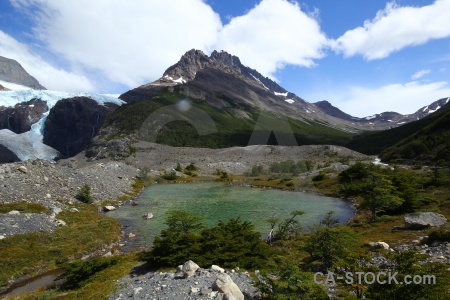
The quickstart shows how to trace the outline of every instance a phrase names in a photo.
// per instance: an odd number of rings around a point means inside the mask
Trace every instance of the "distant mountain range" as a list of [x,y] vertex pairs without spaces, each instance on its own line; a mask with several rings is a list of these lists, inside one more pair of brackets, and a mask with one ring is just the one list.
[[[420,119],[443,106],[449,99],[439,100],[426,107],[420,109],[414,114],[404,115],[394,112],[385,112],[363,118],[354,117],[343,112],[327,101],[311,103],[288,91],[270,79],[263,76],[255,70],[243,65],[237,57],[223,51],[219,52],[213,51],[209,57],[201,51],[193,49],[185,53],[177,63],[167,69],[161,78],[155,81],[136,88],[123,94],[119,97],[129,103],[146,100],[157,92],[170,87],[176,87],[176,91],[185,96],[206,101],[211,106],[222,109],[238,104],[262,110],[278,113],[300,120],[318,122],[344,131],[357,132],[365,130],[377,130],[393,128],[412,121]],[[231,98],[233,105],[226,100]]]
[[[156,131],[156,142],[176,146],[219,148],[261,143],[293,145],[324,144],[342,145],[367,153],[379,153],[386,148],[393,145],[390,138],[396,135],[385,136],[382,132],[369,133],[370,131],[389,129],[395,130],[418,120],[426,119],[448,103],[450,98],[443,98],[409,115],[403,115],[393,112],[386,112],[364,118],[357,118],[343,112],[326,101],[311,103],[286,90],[275,82],[241,63],[239,58],[223,51],[215,51],[209,56],[199,50],[190,50],[175,64],[167,69],[158,80],[138,87],[119,96],[120,100],[104,95],[84,93],[73,94],[47,91],[33,91],[33,89],[45,89],[15,61],[0,57],[0,100],[0,146],[0,155],[9,161],[17,159],[37,158],[69,157],[86,150],[86,156],[99,158],[108,156],[117,157],[131,155],[133,141],[139,140],[144,123],[147,130]],[[214,133],[199,134],[198,129],[185,119],[181,110],[176,113],[178,118],[164,124],[157,124],[149,116],[165,107],[176,107],[184,100],[191,107],[205,113],[213,121]],[[377,145],[371,143],[378,139],[382,142]],[[409,127],[419,129],[420,125]]]

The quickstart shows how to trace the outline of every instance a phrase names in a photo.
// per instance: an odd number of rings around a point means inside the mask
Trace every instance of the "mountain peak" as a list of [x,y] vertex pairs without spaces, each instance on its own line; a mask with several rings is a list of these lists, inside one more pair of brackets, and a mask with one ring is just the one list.
[[230,54],[223,50],[219,52],[215,50],[211,53],[210,58],[212,59],[223,63],[230,66],[236,66],[240,67],[242,65],[239,58],[236,56]]

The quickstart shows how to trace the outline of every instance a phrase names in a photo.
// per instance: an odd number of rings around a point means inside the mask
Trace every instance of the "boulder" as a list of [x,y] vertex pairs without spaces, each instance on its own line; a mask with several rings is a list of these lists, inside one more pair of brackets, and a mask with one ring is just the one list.
[[57,220],[56,223],[57,226],[60,227],[66,226],[66,222],[62,220]]
[[383,242],[370,242],[366,244],[372,249],[380,249],[389,250],[390,247],[387,243]]
[[20,213],[20,212],[16,210],[13,210],[11,211],[7,214],[14,215],[19,215]]
[[222,299],[229,299],[244,300],[244,296],[237,285],[235,284],[229,275],[224,273],[219,273],[221,274],[218,274],[216,279],[213,285],[212,286],[212,290],[221,293],[225,294]]
[[194,275],[197,270],[198,269],[200,268],[197,264],[190,260],[183,264],[182,270],[185,277],[189,277]]
[[25,166],[22,166],[18,167],[18,170],[23,173],[27,173],[28,171],[26,167]]
[[212,265],[211,268],[212,271],[215,271],[220,273],[224,273],[225,271],[224,269],[216,265]]
[[80,211],[76,208],[70,208],[70,212],[75,213],[75,212],[79,212]]
[[103,207],[103,211],[107,211],[105,212],[110,211],[116,210],[116,207],[112,206],[107,206],[109,205]]
[[6,147],[4,145],[0,144],[0,164],[7,163],[19,162],[20,160],[16,154],[12,151]]
[[155,216],[151,213],[146,214],[148,215],[144,215],[144,218],[148,220],[153,218]]
[[444,225],[448,220],[442,215],[437,213],[431,212],[421,212],[419,213],[412,213],[404,215],[405,227],[407,229],[421,229],[429,227],[438,227]]

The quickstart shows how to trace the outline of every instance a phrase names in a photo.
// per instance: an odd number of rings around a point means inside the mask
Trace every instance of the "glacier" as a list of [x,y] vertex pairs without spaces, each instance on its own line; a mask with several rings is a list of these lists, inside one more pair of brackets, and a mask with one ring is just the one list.
[[0,107],[13,107],[17,104],[35,99],[39,99],[46,102],[48,107],[48,111],[42,115],[38,122],[32,124],[30,131],[21,134],[17,134],[7,129],[0,130],[0,143],[13,152],[22,160],[36,159],[53,160],[59,155],[58,151],[48,146],[43,143],[44,123],[50,111],[56,104],[59,100],[76,97],[87,97],[95,101],[100,105],[104,105],[107,103],[112,103],[120,106],[126,102],[111,95],[106,95],[84,92],[76,93],[72,93],[44,90],[18,90],[16,91],[0,91]]

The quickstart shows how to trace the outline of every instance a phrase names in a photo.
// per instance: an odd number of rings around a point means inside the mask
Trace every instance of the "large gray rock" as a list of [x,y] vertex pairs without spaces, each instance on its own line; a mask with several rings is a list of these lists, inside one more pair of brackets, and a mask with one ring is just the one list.
[[32,100],[16,104],[14,107],[2,107],[0,102],[0,129],[8,129],[17,134],[21,134],[30,130],[32,125],[39,121],[42,117],[42,115],[48,111],[48,107],[45,101],[37,99],[32,99]]
[[12,59],[7,58],[0,56],[0,80],[9,82],[30,87],[34,89],[45,89],[34,77],[27,73],[25,69],[16,61]]
[[431,212],[422,212],[420,213],[412,213],[404,215],[405,224],[405,228],[410,229],[420,229],[428,227],[438,227],[444,225],[448,220],[442,215],[437,213]]
[[6,147],[4,145],[0,144],[0,164],[7,163],[11,163],[20,161],[20,160],[15,153]]
[[220,273],[217,277],[212,287],[213,291],[217,291],[220,293],[224,294],[222,299],[229,299],[244,300],[244,296],[237,285],[235,284],[229,275],[224,273]]
[[58,101],[55,106],[51,109],[49,114],[45,122],[44,131],[44,136],[43,143],[52,147],[61,153],[61,158],[71,157],[83,151],[97,134],[107,114],[117,108],[117,105],[110,103],[104,105],[100,105],[95,101],[86,97],[75,97]]
[[189,277],[194,275],[197,270],[198,269],[200,268],[196,263],[190,260],[183,264],[182,270],[185,276],[185,277]]

